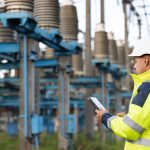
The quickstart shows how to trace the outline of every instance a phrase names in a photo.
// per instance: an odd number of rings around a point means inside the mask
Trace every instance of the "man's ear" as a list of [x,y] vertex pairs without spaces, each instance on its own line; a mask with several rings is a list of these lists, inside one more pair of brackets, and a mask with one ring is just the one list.
[[150,56],[145,56],[145,64],[146,66],[150,66]]

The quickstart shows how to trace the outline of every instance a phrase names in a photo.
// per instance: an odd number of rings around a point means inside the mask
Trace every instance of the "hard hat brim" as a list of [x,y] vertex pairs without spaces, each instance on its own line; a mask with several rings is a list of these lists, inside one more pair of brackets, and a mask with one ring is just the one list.
[[141,56],[133,53],[132,53],[127,56],[129,57],[136,57]]
[[146,54],[149,55],[150,55],[150,53],[147,53],[137,54],[132,53],[127,56],[132,57],[139,57]]

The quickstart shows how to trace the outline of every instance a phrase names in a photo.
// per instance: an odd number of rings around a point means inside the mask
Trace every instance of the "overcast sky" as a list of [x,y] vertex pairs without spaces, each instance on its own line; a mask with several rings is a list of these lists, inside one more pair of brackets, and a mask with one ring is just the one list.
[[[120,39],[124,39],[124,17],[122,7],[122,0],[105,0],[105,28],[107,32],[113,32],[116,40]],[[92,37],[94,37],[94,34],[96,30],[96,24],[99,23],[100,19],[100,0],[91,0],[91,8],[92,12],[91,16],[92,20]],[[85,10],[86,12],[85,5],[85,0],[72,0],[74,1],[77,8],[79,23],[79,29],[85,31]],[[146,4],[150,5],[150,0],[140,0],[135,0],[134,3],[133,3],[137,10],[141,16],[143,26],[142,27],[142,36],[146,36],[148,35],[146,23],[144,13],[144,9],[142,9],[138,6],[143,5],[143,2],[145,1],[145,5]],[[137,20],[134,14],[130,12],[129,16],[131,21],[129,24],[129,39],[131,43],[138,38],[138,31]],[[84,38],[81,36],[79,36],[79,39],[81,40]],[[148,6],[147,13],[150,8]],[[61,3],[64,0],[60,0]],[[149,17],[148,20],[149,22]],[[119,1],[119,5],[118,3]]]

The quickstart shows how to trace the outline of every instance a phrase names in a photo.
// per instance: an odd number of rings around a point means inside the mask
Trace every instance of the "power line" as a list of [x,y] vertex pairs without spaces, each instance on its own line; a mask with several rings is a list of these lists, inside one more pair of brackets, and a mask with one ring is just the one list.
[[144,10],[145,20],[147,25],[147,29],[150,36],[150,32],[149,25],[150,27],[148,20],[148,14],[146,8],[145,0],[143,0],[143,6]]

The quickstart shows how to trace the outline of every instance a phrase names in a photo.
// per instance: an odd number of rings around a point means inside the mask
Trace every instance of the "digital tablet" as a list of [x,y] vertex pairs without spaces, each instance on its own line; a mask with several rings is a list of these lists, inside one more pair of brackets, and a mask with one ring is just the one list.
[[92,105],[93,103],[96,108],[97,109],[101,109],[106,110],[106,109],[96,97],[89,97],[89,99],[92,103]]

